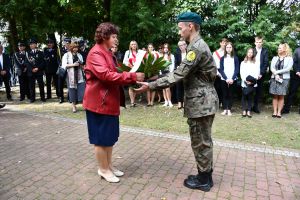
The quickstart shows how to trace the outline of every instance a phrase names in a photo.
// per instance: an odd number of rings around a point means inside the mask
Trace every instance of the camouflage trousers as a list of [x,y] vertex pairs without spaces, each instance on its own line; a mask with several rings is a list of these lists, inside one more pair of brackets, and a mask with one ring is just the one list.
[[208,115],[210,116],[206,116],[198,118],[189,118],[187,122],[188,122],[191,141],[192,150],[193,150],[197,165],[198,170],[201,172],[210,172],[212,168],[213,162],[213,144],[211,136],[211,131],[213,122],[215,115]]

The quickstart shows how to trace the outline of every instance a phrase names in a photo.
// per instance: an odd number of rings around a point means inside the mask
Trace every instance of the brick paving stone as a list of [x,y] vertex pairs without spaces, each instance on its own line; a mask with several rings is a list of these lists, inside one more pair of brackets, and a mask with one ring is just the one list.
[[168,200],[183,199],[248,199],[292,199],[300,199],[300,159],[297,153],[286,153],[282,151],[271,149],[262,152],[260,147],[245,145],[237,143],[226,143],[216,142],[214,150],[214,172],[213,176],[215,185],[208,194],[201,191],[188,189],[183,186],[183,180],[190,174],[196,174],[196,167],[188,136],[167,136],[153,131],[130,128],[122,128],[121,136],[114,150],[114,164],[126,173],[121,179],[121,183],[112,184],[100,179],[96,172],[97,166],[93,153],[93,147],[89,145],[85,122],[74,120],[44,116],[40,114],[17,112],[5,109],[0,111],[1,128],[0,133],[0,199],[100,199],[122,199],[126,200],[135,199],[159,199],[164,198]]

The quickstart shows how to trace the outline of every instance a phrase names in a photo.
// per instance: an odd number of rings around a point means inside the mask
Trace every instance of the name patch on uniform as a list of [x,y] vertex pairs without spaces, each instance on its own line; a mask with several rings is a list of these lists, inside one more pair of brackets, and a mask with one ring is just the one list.
[[188,61],[194,61],[196,57],[196,53],[193,51],[189,51],[186,57]]

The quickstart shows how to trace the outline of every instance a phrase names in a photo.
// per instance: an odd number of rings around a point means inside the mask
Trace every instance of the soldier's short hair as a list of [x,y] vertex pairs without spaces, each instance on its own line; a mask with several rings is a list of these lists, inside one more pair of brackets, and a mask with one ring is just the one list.
[[194,25],[192,26],[194,26],[196,31],[200,31],[200,25],[196,23],[192,22],[184,22],[187,27],[189,24],[190,23]]

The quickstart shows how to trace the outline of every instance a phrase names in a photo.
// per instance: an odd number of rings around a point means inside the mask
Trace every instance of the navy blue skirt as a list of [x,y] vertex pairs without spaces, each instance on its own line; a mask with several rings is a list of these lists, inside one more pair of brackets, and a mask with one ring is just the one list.
[[118,140],[119,134],[119,116],[117,116],[105,115],[96,113],[86,110],[87,127],[88,127],[89,140],[90,144],[93,144],[99,146],[105,146],[109,147],[114,145]]

